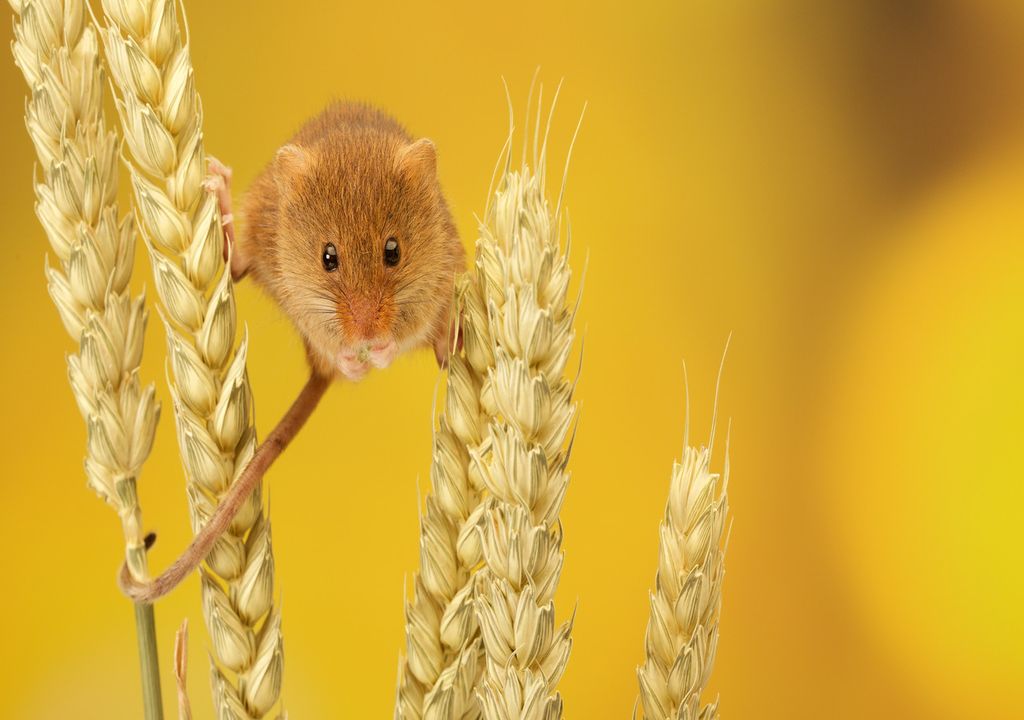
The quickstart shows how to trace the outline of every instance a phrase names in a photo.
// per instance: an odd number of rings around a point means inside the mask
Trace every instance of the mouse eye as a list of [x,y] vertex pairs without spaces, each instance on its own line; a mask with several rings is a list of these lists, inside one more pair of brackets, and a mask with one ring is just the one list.
[[394,266],[398,264],[400,257],[400,252],[398,240],[394,237],[389,237],[386,241],[384,247],[384,259],[386,264],[390,266]]
[[326,271],[331,272],[337,269],[338,265],[338,257],[336,248],[333,243],[327,243],[323,249],[322,258],[323,265]]

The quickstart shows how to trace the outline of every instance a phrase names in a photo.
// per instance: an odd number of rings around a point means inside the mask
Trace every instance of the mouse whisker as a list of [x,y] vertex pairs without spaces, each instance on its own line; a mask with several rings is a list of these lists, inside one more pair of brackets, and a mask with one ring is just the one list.
[[334,304],[337,302],[337,298],[324,294],[318,292],[314,292],[313,297],[319,299],[326,301],[329,303]]
[[411,286],[418,278],[414,276],[404,282],[395,287],[393,291],[393,295],[398,295],[404,290]]

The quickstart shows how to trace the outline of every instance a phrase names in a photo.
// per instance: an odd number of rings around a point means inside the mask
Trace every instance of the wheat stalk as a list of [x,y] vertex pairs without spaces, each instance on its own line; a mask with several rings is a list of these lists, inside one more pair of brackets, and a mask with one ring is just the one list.
[[646,633],[644,665],[638,668],[641,702],[646,720],[714,720],[718,718],[718,700],[701,708],[701,697],[710,677],[717,649],[724,552],[722,541],[723,528],[728,511],[728,449],[723,477],[710,471],[711,448],[685,447],[682,462],[674,465],[665,516],[660,528],[659,564],[654,591],[651,595],[651,613]]
[[[141,467],[151,450],[160,409],[152,385],[142,388],[139,377],[146,319],[144,294],[132,298],[129,287],[134,255],[135,230],[131,216],[117,221],[117,133],[105,128],[102,107],[103,84],[96,35],[84,22],[85,6],[83,0],[10,0],[15,14],[13,55],[31,91],[26,107],[26,126],[43,173],[36,185],[36,212],[59,262],[46,267],[49,293],[70,336],[78,343],[78,351],[67,358],[72,390],[89,432],[85,468],[89,486],[114,508],[120,518],[125,541],[126,564],[134,579],[147,578],[146,546],[136,486]],[[136,605],[146,717],[161,717],[159,678],[152,606]]]
[[[480,231],[475,269],[457,283],[465,349],[452,357],[448,373],[446,407],[435,432],[431,476],[434,494],[427,497],[421,527],[421,567],[406,614],[407,652],[401,671],[395,714],[398,719],[560,718],[562,701],[554,690],[569,656],[571,623],[555,628],[552,598],[561,568],[560,534],[556,521],[567,484],[565,438],[573,416],[571,386],[561,377],[573,343],[573,313],[565,306],[570,272],[557,238],[558,211],[552,212],[544,197],[544,172],[533,175],[525,163],[519,172],[506,168]],[[544,167],[545,151],[542,147],[533,164]]]
[[[216,198],[203,187],[207,160],[203,146],[201,102],[195,86],[193,69],[174,0],[102,0],[106,25],[101,30],[108,65],[119,94],[117,105],[130,155],[130,170],[140,228],[150,255],[169,345],[171,386],[193,528],[197,532],[215,510],[218,500],[251,460],[256,444],[251,395],[246,368],[247,340],[235,345],[236,323],[233,287],[223,259],[224,232]],[[202,575],[203,612],[212,641],[212,668],[215,703],[219,718],[259,718],[266,715],[279,698],[283,661],[279,614],[273,608],[273,559],[269,521],[264,517],[260,492],[254,492],[207,558]]]

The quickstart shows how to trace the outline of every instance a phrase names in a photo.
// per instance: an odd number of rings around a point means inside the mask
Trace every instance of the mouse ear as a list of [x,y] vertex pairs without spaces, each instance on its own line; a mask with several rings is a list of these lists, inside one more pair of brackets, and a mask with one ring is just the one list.
[[303,172],[307,167],[309,160],[309,154],[302,148],[293,144],[287,144],[279,149],[276,154],[275,159],[276,167],[278,171],[276,175],[279,182]]
[[436,178],[436,149],[434,143],[425,137],[399,149],[396,154],[395,161],[396,170],[402,175],[411,179],[429,182],[433,182]]

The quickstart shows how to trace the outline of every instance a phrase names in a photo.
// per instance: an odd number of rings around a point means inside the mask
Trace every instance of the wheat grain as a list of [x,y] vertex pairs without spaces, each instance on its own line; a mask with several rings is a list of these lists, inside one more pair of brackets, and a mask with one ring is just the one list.
[[[235,346],[236,324],[233,288],[222,257],[224,233],[216,198],[202,188],[207,164],[203,145],[201,101],[195,87],[194,72],[174,0],[102,0],[105,24],[101,31],[108,65],[119,94],[117,104],[131,161],[129,165],[141,232],[151,258],[168,339],[174,407],[194,531],[198,531],[214,511],[219,498],[239,475],[255,452],[256,438],[252,417],[253,401],[246,370],[247,339]],[[212,642],[214,699],[219,718],[264,718],[279,698],[283,659],[279,616],[273,609],[273,557],[269,522],[263,515],[260,491],[254,492],[207,558],[202,581],[204,615]]]
[[[519,172],[506,168],[481,227],[474,270],[458,280],[458,292],[464,347],[450,359],[445,408],[435,432],[431,476],[434,494],[427,497],[421,527],[421,565],[406,612],[407,647],[398,689],[395,715],[397,719],[560,718],[562,702],[555,690],[570,651],[570,622],[555,628],[552,598],[562,564],[557,516],[567,487],[565,437],[573,416],[571,387],[561,377],[571,349],[573,313],[565,307],[570,271],[557,237],[558,218],[544,199],[544,173],[534,175],[525,164]],[[534,164],[543,167],[543,150]]]
[[711,449],[686,447],[682,461],[674,465],[666,511],[660,530],[659,564],[654,591],[651,595],[651,614],[646,633],[644,665],[638,668],[640,700],[646,720],[715,720],[718,716],[717,701],[701,707],[701,697],[710,677],[717,649],[724,552],[721,543],[725,519],[728,513],[728,458],[723,477],[710,471]]
[[135,578],[147,576],[146,550],[136,488],[137,477],[151,449],[159,413],[153,386],[141,387],[139,372],[146,319],[144,295],[133,297],[128,286],[134,257],[135,228],[130,217],[117,221],[117,134],[105,128],[102,111],[102,75],[95,32],[85,25],[83,0],[16,0],[11,3],[16,15],[13,55],[32,92],[26,106],[26,125],[43,172],[36,186],[36,211],[58,261],[46,268],[48,289],[68,333],[78,344],[78,351],[68,357],[69,377],[74,396],[88,428],[86,470],[89,486],[113,507],[121,518],[126,546],[126,562]]

